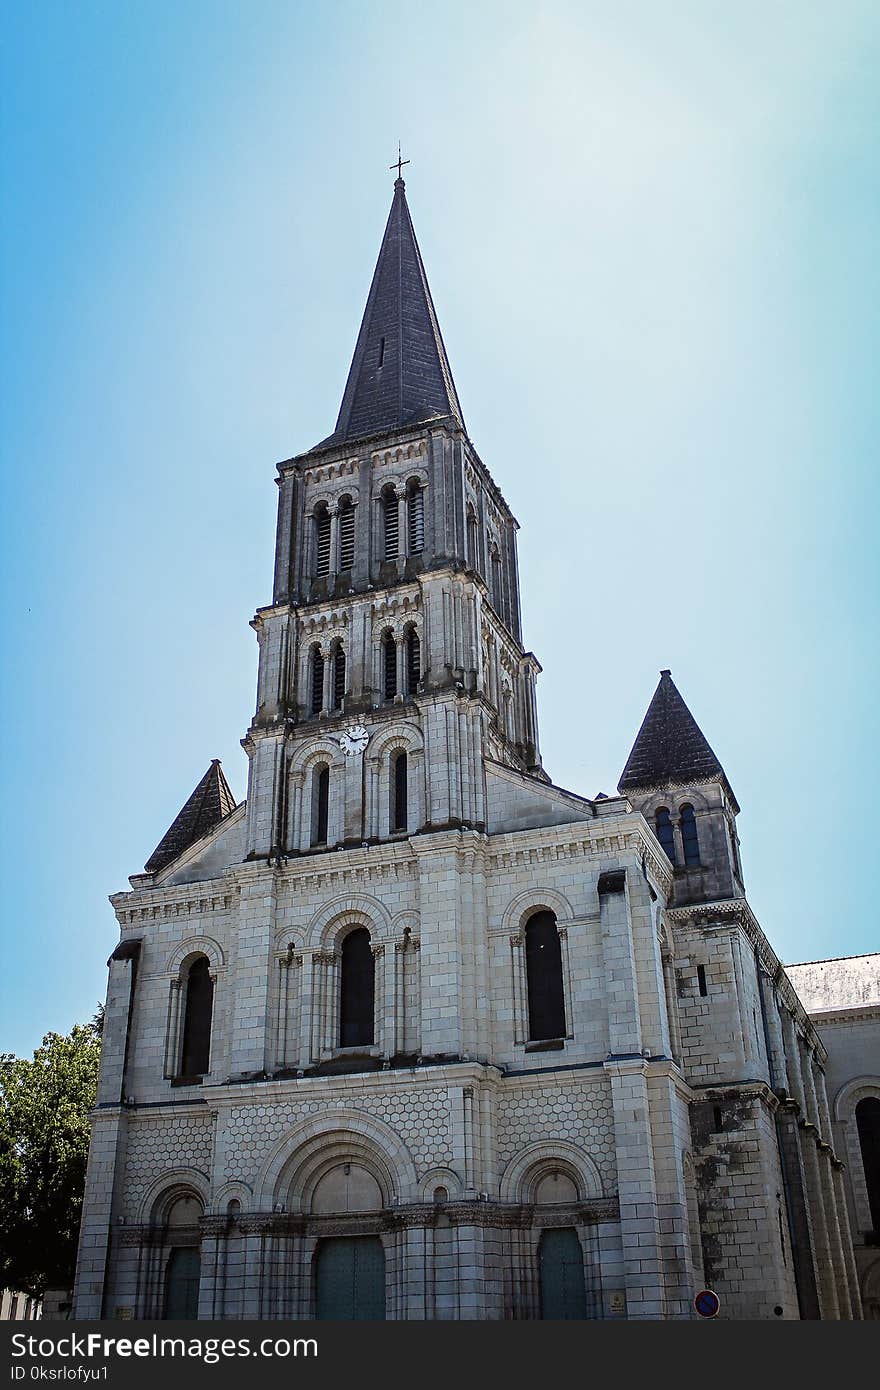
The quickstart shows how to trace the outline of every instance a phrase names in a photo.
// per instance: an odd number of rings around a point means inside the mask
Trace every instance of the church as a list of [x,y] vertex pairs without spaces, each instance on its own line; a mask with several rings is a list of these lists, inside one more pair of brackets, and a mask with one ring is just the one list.
[[243,742],[249,761],[247,801],[238,805],[215,760],[126,892],[112,896],[121,937],[110,958],[103,1057],[91,1141],[74,1302],[76,1319],[694,1319],[697,1292],[713,1290],[723,1319],[859,1319],[862,1313],[843,1177],[828,1110],[825,1048],[747,900],[739,854],[736,794],[668,670],[662,672],[614,795],[591,799],[554,785],[541,765],[536,704],[537,657],[522,642],[516,520],[468,434],[398,169],[390,210],[335,429],[321,443],[280,464],[273,597],[253,618],[259,654],[257,708]]

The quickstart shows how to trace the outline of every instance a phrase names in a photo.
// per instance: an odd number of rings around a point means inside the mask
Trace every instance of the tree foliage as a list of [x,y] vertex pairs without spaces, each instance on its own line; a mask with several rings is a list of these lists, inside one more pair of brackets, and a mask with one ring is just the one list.
[[89,1144],[89,1113],[95,1102],[101,1042],[95,1023],[75,1026],[69,1035],[47,1034],[31,1060],[0,1054],[0,1287],[12,1287],[40,1297],[47,1287],[72,1287]]

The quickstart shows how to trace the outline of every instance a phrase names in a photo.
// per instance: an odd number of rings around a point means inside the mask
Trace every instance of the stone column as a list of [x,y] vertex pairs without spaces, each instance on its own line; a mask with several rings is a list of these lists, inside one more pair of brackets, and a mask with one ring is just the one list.
[[824,1084],[824,1075],[815,1052],[812,1048],[809,1053],[811,1084],[815,1095],[818,1123],[821,1140],[818,1146],[823,1195],[836,1280],[840,1320],[852,1320],[853,1313],[840,1216],[834,1179],[834,1162],[833,1137]]
[[290,969],[292,962],[292,952],[278,960],[278,985],[275,1061],[276,1068],[285,1069],[287,1065],[287,1039],[288,1029]]
[[245,1218],[242,1223],[245,1269],[241,1319],[248,1320],[259,1320],[261,1316],[262,1289],[263,1239],[262,1227],[264,1218]]
[[288,773],[289,798],[287,836],[284,848],[292,850],[296,850],[299,846],[303,815],[303,795],[305,775],[302,771]]
[[165,1079],[173,1078],[178,1072],[178,1050],[180,1031],[180,1016],[182,987],[180,978],[175,978],[170,981],[168,1010],[166,1028],[164,1074]]
[[668,947],[664,947],[661,953],[663,975],[667,1004],[667,1013],[671,1047],[674,1060],[680,1064],[682,1055],[680,1025],[677,1006],[677,988],[672,953]]
[[822,1319],[837,1319],[838,1313],[830,1246],[823,1202],[816,1147],[817,1130],[808,1109],[799,1040],[791,1014],[786,1009],[783,1019],[787,1068],[795,1097],[800,1107],[799,1137],[810,1216],[810,1224],[817,1277],[820,1315]]
[[322,646],[323,668],[322,705],[321,714],[325,715],[329,713],[332,703],[333,671],[333,661],[330,652]]
[[514,933],[509,936],[510,956],[513,1043],[517,1044],[527,1042],[529,1036],[527,996],[524,955],[524,939],[522,933]]
[[303,951],[302,989],[300,1015],[298,1071],[309,1068],[313,1060],[312,1038],[314,1027],[313,1019],[316,1005],[316,974],[315,953],[311,951]]
[[339,538],[339,527],[338,506],[334,506],[330,513],[330,543],[329,576],[334,576],[339,570],[339,556],[338,552]]
[[399,635],[395,638],[396,654],[396,687],[395,702],[402,702],[405,696],[407,688],[406,645],[403,635]]
[[852,1235],[843,1176],[844,1164],[836,1158],[833,1161],[833,1176],[838,1215],[849,1289],[851,1315],[854,1320],[862,1320],[864,1316],[853,1246]]
[[776,1091],[790,1092],[785,1057],[785,1047],[776,996],[770,977],[758,966],[758,978],[764,1017],[766,1023],[769,1054],[769,1066],[771,1084]]
[[200,1247],[200,1280],[198,1304],[198,1320],[209,1321],[222,1316],[222,1307],[219,1301],[220,1287],[220,1259],[219,1242],[216,1217],[203,1220]]

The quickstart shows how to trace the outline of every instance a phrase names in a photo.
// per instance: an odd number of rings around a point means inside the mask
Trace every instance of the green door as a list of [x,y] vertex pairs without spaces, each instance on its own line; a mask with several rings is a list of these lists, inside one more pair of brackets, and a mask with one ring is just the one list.
[[378,1236],[363,1237],[326,1239],[319,1243],[316,1265],[316,1318],[322,1320],[385,1320],[385,1266],[383,1246]]
[[541,1318],[545,1320],[582,1320],[587,1318],[586,1297],[582,1250],[575,1228],[557,1228],[544,1231],[539,1244],[540,1287],[541,1295]]
[[174,1320],[197,1320],[198,1309],[200,1274],[200,1251],[194,1247],[173,1248],[169,1259],[166,1271],[164,1311],[164,1318]]

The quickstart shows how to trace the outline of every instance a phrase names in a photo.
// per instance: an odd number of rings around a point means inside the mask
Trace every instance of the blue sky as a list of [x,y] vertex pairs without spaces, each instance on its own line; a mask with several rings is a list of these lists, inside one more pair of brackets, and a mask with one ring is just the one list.
[[880,12],[873,0],[639,3],[283,3],[49,3],[7,3],[2,61],[2,514],[2,1047],[21,1052],[94,1012],[117,931],[107,895],[128,885],[213,757],[220,757],[236,795],[246,792],[246,760],[239,744],[253,712],[257,649],[248,619],[270,598],[278,460],[308,447],[332,429],[391,194],[397,139],[403,140],[410,205],[471,436],[519,519],[525,638],[545,667],[538,691],[545,765],[555,780],[582,793],[612,792],[662,667],[668,667],[725,767],[741,805],[740,830],[750,898],[778,954],[789,961],[877,950],[876,835],[878,632],[877,515]]

